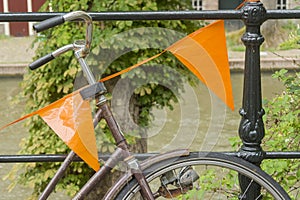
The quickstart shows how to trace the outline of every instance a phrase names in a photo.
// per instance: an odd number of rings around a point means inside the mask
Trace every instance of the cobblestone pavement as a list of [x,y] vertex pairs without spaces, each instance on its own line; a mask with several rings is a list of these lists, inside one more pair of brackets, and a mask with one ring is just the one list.
[[[24,69],[32,60],[33,55],[34,57],[35,48],[32,47],[32,42],[34,41],[34,37],[7,37],[9,38],[0,39],[0,74],[20,74],[24,73]],[[271,70],[281,68],[299,69],[300,63],[300,49],[294,49],[296,50],[282,51],[276,51],[272,52],[268,51],[267,52],[261,51],[261,64],[262,70]],[[228,52],[231,70],[243,70],[244,66],[244,52]]]

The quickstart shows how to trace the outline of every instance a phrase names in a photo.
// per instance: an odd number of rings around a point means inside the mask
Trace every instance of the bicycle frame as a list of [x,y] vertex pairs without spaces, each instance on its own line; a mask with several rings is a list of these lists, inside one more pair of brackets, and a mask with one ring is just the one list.
[[[102,97],[102,102],[99,106],[99,108],[94,118],[94,126],[96,126],[101,119],[105,119],[111,131],[117,145],[117,149],[114,152],[100,169],[86,184],[77,194],[73,199],[81,199],[88,194],[99,181],[113,168],[114,168],[119,161],[123,160],[127,163],[129,168],[133,174],[140,184],[146,199],[153,199],[151,191],[148,186],[146,180],[145,182],[141,171],[140,166],[136,158],[132,155],[130,153],[128,149],[127,143],[119,127],[112,114],[110,109],[107,104],[107,101],[103,102],[103,97]],[[75,157],[77,155],[72,151],[71,151],[57,172],[40,197],[40,199],[46,199],[54,189],[59,180],[63,175],[67,168]]]
[[[104,95],[106,89],[103,83],[97,82],[94,76],[85,60],[86,56],[88,55],[92,38],[92,21],[90,16],[84,12],[80,11],[75,12],[63,16],[63,21],[69,21],[79,19],[84,19],[87,25],[85,42],[80,41],[76,42],[72,45],[67,45],[55,51],[51,54],[51,58],[54,58],[70,50],[74,50],[74,54],[78,61],[90,86],[99,85],[99,89],[95,95],[97,110],[93,123],[95,128],[101,119],[105,119],[115,141],[117,148],[115,151],[105,164],[87,183],[73,199],[81,199],[88,194],[99,181],[121,160],[123,160],[127,163],[129,168],[141,186],[143,195],[145,199],[150,200],[154,199],[151,191],[143,175],[138,161],[129,151],[127,142],[114,117],[109,107],[106,99]],[[65,172],[67,168],[75,157],[75,153],[71,151],[53,178],[42,193],[39,199],[47,199],[50,194],[54,189],[56,185]],[[46,29],[53,26],[55,20],[60,23],[61,17],[48,22],[46,20]],[[44,57],[33,63],[34,68],[41,63],[45,64],[43,61]],[[45,58],[48,63],[49,61],[49,56]],[[39,25],[36,29],[45,29],[45,27],[39,28]]]
[[109,107],[106,102],[99,106],[99,109],[96,115],[99,119],[105,119],[109,128],[110,128],[112,134],[116,143],[117,147],[115,151],[105,163],[105,165],[101,167],[101,169],[97,172],[95,174],[85,185],[78,193],[73,199],[80,199],[90,192],[93,187],[120,161],[123,160],[127,163],[129,168],[137,179],[143,190],[143,194],[146,199],[153,199],[152,193],[143,175],[138,161],[129,151],[127,143],[118,125],[113,116]]

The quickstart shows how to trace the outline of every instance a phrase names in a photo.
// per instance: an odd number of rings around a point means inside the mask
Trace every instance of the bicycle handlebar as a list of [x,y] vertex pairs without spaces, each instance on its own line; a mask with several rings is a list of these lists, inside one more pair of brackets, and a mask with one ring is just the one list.
[[57,57],[62,54],[70,50],[74,49],[74,45],[72,44],[68,44],[70,45],[66,45],[58,49],[53,52],[42,57],[36,60],[30,64],[29,63],[29,68],[32,70],[36,69],[49,62]]
[[62,24],[67,21],[70,21],[78,19],[82,19],[86,21],[87,22],[91,21],[91,17],[86,13],[82,11],[74,11],[61,16],[57,16],[43,21],[38,24],[33,25],[33,29],[38,32],[40,32],[56,26]]
[[[40,32],[56,26],[61,24],[67,21],[71,21],[80,19],[84,20],[87,25],[85,38],[85,42],[82,49],[83,49],[84,54],[88,54],[89,50],[91,46],[92,38],[92,33],[93,29],[92,24],[92,18],[86,13],[82,11],[75,11],[66,14],[62,16],[58,16],[45,20],[40,23],[33,26],[34,30],[38,32]],[[74,45],[65,45],[67,46],[61,48],[57,50],[52,53],[40,58],[29,65],[29,68],[32,70],[36,69],[52,60],[59,55],[65,52],[74,48]]]
[[65,22],[64,16],[56,16],[58,17],[54,17],[41,22],[41,23],[33,25],[33,29],[37,32],[40,32],[56,26],[61,24]]
[[49,62],[55,58],[52,54],[52,53],[49,54],[40,58],[36,60],[30,64],[29,63],[29,68],[32,70],[34,70]]

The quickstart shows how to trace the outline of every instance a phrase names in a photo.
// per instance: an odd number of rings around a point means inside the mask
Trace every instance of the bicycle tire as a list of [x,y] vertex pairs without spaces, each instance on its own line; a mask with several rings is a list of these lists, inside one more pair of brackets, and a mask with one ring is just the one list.
[[[210,195],[217,195],[216,192],[222,192],[222,194],[218,194],[218,199],[244,199],[245,196],[238,191],[236,192],[234,188],[229,188],[229,192],[226,187],[239,187],[239,184],[227,182],[223,176],[221,180],[210,180],[210,178],[220,176],[224,174],[228,176],[227,178],[236,178],[232,176],[242,175],[248,177],[252,186],[256,183],[261,186],[262,190],[259,191],[263,193],[258,198],[249,197],[246,199],[263,199],[262,196],[266,199],[290,199],[290,198],[283,188],[270,176],[263,171],[258,167],[240,158],[226,155],[222,153],[212,153],[194,152],[186,156],[182,156],[175,159],[174,158],[163,160],[157,163],[155,163],[143,170],[149,184],[153,192],[157,194],[157,187],[159,187],[159,183],[154,183],[154,186],[152,185],[154,181],[162,183],[161,179],[169,173],[175,173],[174,170],[182,169],[184,167],[192,166],[194,170],[199,168],[200,170],[204,167],[206,171],[202,171],[204,174],[199,173],[199,179],[198,183],[191,183],[199,188],[188,190],[192,194],[182,194],[180,199],[215,199]],[[129,199],[143,199],[139,193],[139,186],[136,180],[131,175],[131,179],[126,181],[115,194],[114,199],[122,200]],[[206,170],[210,167],[222,169],[219,171],[214,171],[218,174],[206,174],[211,172]],[[169,197],[160,197],[157,199],[176,199],[170,192]],[[212,186],[217,184],[221,184],[221,188]],[[230,170],[229,176],[225,171]],[[180,186],[181,190],[185,189]],[[204,179],[208,177],[208,181]],[[235,175],[230,174],[235,172]],[[209,188],[213,191],[208,191]],[[207,185],[204,185],[205,181]],[[252,195],[248,193],[247,195]]]

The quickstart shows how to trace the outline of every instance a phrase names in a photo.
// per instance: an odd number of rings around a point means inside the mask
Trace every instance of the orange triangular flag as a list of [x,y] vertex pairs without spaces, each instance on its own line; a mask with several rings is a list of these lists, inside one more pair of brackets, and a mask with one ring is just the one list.
[[54,131],[68,146],[71,149],[84,161],[92,168],[96,171],[99,170],[100,166],[98,160],[98,154],[96,144],[96,139],[95,139],[93,123],[90,106],[88,101],[83,100],[78,90],[54,102],[49,105],[31,113],[24,116],[0,128],[1,130],[9,126],[21,121],[34,115],[39,115]]
[[92,117],[89,102],[83,100],[78,90],[53,103],[37,111],[37,114],[41,116],[43,120],[47,123],[62,140],[81,158],[91,167],[96,171],[99,170],[100,166],[98,160],[98,154],[97,150]]
[[225,32],[224,25],[224,21],[219,20],[192,33],[186,37],[178,41],[174,44],[167,48],[167,50],[174,54],[178,59],[218,96],[222,100],[233,110],[234,108],[229,66],[226,44]]
[[224,25],[224,21],[219,20],[190,34],[172,45],[160,53],[142,61],[121,71],[101,79],[100,81],[103,82],[127,72],[161,55],[167,51],[171,52],[191,71],[219,97],[223,101],[233,110],[234,106],[231,83],[230,76],[230,72],[227,51]]

